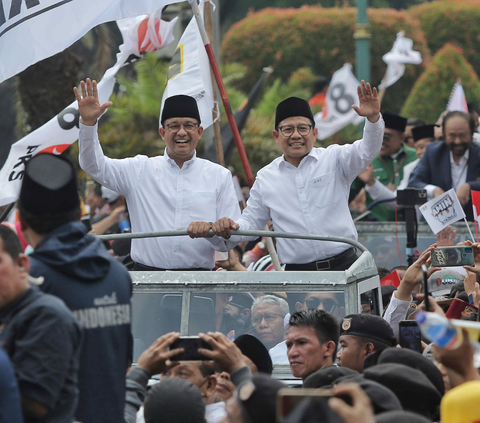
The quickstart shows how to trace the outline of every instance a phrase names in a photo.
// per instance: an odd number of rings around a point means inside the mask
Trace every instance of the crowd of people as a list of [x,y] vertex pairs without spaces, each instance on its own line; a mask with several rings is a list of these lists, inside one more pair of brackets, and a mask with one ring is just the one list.
[[[112,103],[99,104],[96,82],[88,79],[75,89],[80,115],[79,165],[99,184],[82,205],[74,165],[62,156],[39,154],[27,161],[14,223],[0,226],[0,422],[166,423],[375,422],[424,422],[463,423],[480,421],[476,400],[480,397],[480,379],[474,346],[467,332],[461,331],[454,348],[438,348],[423,335],[417,351],[401,333],[404,320],[412,322],[426,310],[440,318],[478,320],[480,245],[467,242],[474,252],[475,266],[453,269],[428,268],[431,290],[442,298],[424,296],[422,265],[430,265],[432,251],[438,246],[454,245],[455,233],[448,228],[411,266],[396,269],[401,284],[380,287],[384,310],[379,310],[374,291],[360,295],[357,310],[347,310],[343,291],[334,289],[297,292],[205,292],[190,299],[198,315],[188,325],[198,327],[198,338],[184,338],[176,328],[172,304],[178,304],[179,295],[144,296],[155,304],[155,316],[140,322],[145,336],[132,328],[132,281],[128,271],[194,270],[268,270],[266,240],[236,234],[235,230],[262,230],[268,223],[274,231],[341,236],[358,239],[349,208],[350,186],[359,177],[373,201],[376,194],[415,184],[434,196],[449,189],[427,166],[442,160],[452,165],[450,179],[464,205],[470,200],[469,190],[478,182],[470,169],[477,152],[471,142],[474,129],[471,116],[456,111],[443,116],[444,141],[426,141],[434,126],[415,126],[411,131],[418,154],[404,143],[407,119],[381,112],[376,89],[363,82],[358,88],[360,104],[352,108],[365,119],[363,138],[350,145],[313,148],[317,132],[310,107],[304,99],[291,97],[278,104],[272,135],[284,154],[258,172],[245,209],[241,211],[229,170],[196,156],[196,147],[203,131],[195,99],[181,95],[168,98],[161,115],[159,133],[168,146],[162,156],[111,159],[103,155],[97,132],[97,120]],[[278,258],[288,272],[346,270],[356,261],[358,252],[344,243],[277,238]],[[140,232],[187,229],[189,236],[135,239],[130,243],[102,243],[94,234],[129,231]],[[276,366],[289,368],[292,378],[281,381],[272,373]],[[378,268],[382,278],[394,269]],[[82,215],[93,217],[91,228]]]

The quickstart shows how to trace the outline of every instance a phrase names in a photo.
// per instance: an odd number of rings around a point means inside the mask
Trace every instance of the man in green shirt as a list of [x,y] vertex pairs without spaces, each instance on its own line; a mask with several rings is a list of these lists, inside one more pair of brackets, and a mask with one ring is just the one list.
[[[406,118],[386,112],[382,113],[385,123],[385,128],[382,147],[379,154],[372,162],[374,173],[374,177],[394,192],[403,177],[403,170],[405,165],[417,159],[416,150],[405,145],[404,142],[405,135],[404,133],[407,122]],[[395,212],[380,204],[373,208],[371,214],[379,221],[391,221],[395,220]],[[352,185],[352,191],[357,192],[365,185],[358,177]],[[367,192],[367,206],[373,201]]]

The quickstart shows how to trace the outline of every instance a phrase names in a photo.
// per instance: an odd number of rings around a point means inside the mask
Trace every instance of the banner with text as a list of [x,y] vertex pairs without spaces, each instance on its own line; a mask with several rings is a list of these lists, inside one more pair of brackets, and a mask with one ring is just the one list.
[[[8,204],[17,200],[23,178],[25,163],[38,153],[60,154],[78,139],[79,133],[79,114],[76,100],[56,116],[39,128],[12,145],[7,159],[4,165],[0,170],[0,206]],[[120,51],[117,55],[117,62],[113,67],[107,70],[98,85],[99,100],[101,104],[107,101],[112,93],[115,82],[115,75],[120,68],[140,58],[144,51],[153,51],[169,44],[174,40],[172,32],[177,19],[167,22],[160,19],[161,10],[146,16],[140,16],[119,21],[118,25],[122,33],[124,43],[119,47]]]
[[334,73],[331,80],[326,96],[325,104],[321,112],[317,113],[314,117],[315,123],[318,130],[317,138],[322,141],[345,127],[349,124],[359,125],[365,119],[359,115],[350,107],[354,104],[358,106],[359,102],[357,88],[360,84],[353,73],[351,64],[345,63],[343,67]]
[[454,189],[452,189],[420,206],[420,210],[433,232],[436,234],[443,229],[456,222],[465,218],[465,213],[458,199]]
[[150,13],[161,9],[166,5],[178,2],[170,0],[33,0],[0,0],[0,49],[2,56],[0,63],[0,83],[24,70],[29,66],[64,50],[96,26],[103,23]]
[[[207,128],[213,124],[213,118],[212,113],[214,105],[212,84],[209,60],[198,27],[195,17],[193,17],[182,35],[170,64],[170,68],[167,78],[167,84],[163,96],[161,105],[159,122],[161,117],[165,101],[168,98],[175,95],[187,95],[195,98],[199,110],[202,128]],[[201,0],[199,6],[200,11],[203,17],[204,0]],[[158,126],[161,127],[160,121]]]

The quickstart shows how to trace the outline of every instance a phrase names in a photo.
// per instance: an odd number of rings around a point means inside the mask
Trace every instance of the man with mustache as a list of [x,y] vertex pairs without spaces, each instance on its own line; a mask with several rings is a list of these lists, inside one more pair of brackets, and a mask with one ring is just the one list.
[[[230,172],[221,166],[197,157],[196,148],[203,132],[196,100],[191,96],[178,95],[167,98],[160,118],[159,133],[166,143],[166,148],[163,156],[149,157],[139,155],[135,157],[118,160],[104,156],[97,134],[97,120],[113,104],[109,100],[101,106],[99,102],[96,82],[89,79],[80,83],[80,90],[74,88],[80,111],[79,160],[81,168],[96,181],[126,198],[133,232],[166,231],[188,229],[191,236],[207,236],[212,222],[225,215],[241,216]],[[234,245],[228,246],[225,241],[217,237],[202,239],[191,239],[183,237],[163,237],[132,240],[131,255],[135,263],[132,270],[211,270],[215,266],[214,250],[227,251]]]
[[471,190],[480,190],[480,148],[472,143],[475,123],[471,115],[460,111],[454,111],[449,113],[443,118],[442,126],[444,137],[444,142],[435,142],[427,145],[425,152],[418,164],[411,174],[409,182],[410,187],[426,189],[429,200],[442,194],[453,187],[469,221],[473,221],[472,205],[470,195]]

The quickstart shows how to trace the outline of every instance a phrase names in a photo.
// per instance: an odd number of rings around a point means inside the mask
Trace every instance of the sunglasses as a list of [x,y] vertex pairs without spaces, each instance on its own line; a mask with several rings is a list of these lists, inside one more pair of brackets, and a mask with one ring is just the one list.
[[330,313],[332,313],[334,310],[338,305],[338,304],[334,299],[330,298],[321,299],[316,297],[311,297],[307,299],[306,298],[305,303],[308,309],[317,309],[322,302],[324,310]]

